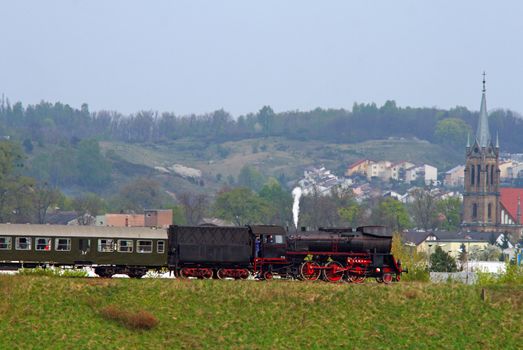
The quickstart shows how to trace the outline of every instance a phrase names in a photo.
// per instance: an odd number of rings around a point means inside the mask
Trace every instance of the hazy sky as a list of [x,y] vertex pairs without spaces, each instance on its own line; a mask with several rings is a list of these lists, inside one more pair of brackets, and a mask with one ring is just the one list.
[[263,1],[146,1],[47,1],[3,1],[0,7],[0,90],[13,101],[36,103],[41,100],[65,102],[77,107],[86,101],[92,110],[109,109],[129,113],[144,109],[174,112],[178,114],[201,113],[223,108],[235,115],[256,111],[268,103],[276,110],[308,110],[318,107],[351,108],[354,102],[375,102],[380,105],[387,99],[395,99],[400,106],[433,106],[448,108],[459,104],[478,111],[480,103],[482,70],[487,72],[487,100],[489,109],[500,107],[523,112],[523,1],[440,0],[436,1],[291,1],[287,0]]

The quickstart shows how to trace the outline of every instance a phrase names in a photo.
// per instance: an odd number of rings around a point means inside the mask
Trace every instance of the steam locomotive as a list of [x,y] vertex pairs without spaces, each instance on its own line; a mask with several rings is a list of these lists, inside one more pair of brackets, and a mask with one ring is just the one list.
[[331,228],[290,233],[280,226],[254,225],[245,227],[187,226],[171,226],[168,231],[170,249],[168,264],[169,268],[182,278],[194,277],[201,278],[224,278],[247,279],[251,274],[261,279],[272,279],[275,275],[285,278],[294,278],[312,281],[322,278],[330,282],[338,282],[344,280],[361,284],[367,277],[374,277],[380,282],[388,283],[400,280],[402,272],[401,262],[396,260],[391,253],[392,238],[383,226],[366,226],[355,228]]
[[312,280],[323,279],[330,282],[349,281],[359,283],[372,276],[380,282],[388,283],[399,280],[403,271],[400,263],[391,254],[392,238],[382,226],[367,226],[355,228],[333,228],[305,231],[289,232],[281,226],[255,225],[240,227],[200,226],[171,226],[167,229],[37,225],[0,224],[0,269],[16,269],[22,267],[53,266],[92,267],[100,277],[111,277],[115,274],[126,274],[130,277],[140,278],[150,270],[168,269],[180,278],[219,278],[247,279],[251,276],[267,280],[275,277]]

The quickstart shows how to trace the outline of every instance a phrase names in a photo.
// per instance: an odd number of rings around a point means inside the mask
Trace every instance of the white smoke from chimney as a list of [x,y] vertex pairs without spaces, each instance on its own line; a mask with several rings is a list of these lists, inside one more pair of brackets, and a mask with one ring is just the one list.
[[293,216],[295,227],[298,228],[299,207],[299,203],[301,195],[302,195],[302,191],[300,187],[297,187],[293,189],[292,194],[294,201],[292,210],[293,212]]

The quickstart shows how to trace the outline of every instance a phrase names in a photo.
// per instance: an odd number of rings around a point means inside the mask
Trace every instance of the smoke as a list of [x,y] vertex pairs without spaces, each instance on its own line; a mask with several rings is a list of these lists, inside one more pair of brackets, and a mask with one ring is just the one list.
[[300,187],[297,187],[293,189],[292,194],[294,201],[292,210],[293,212],[293,216],[295,227],[298,228],[299,207],[299,203],[301,195],[302,195],[302,191]]

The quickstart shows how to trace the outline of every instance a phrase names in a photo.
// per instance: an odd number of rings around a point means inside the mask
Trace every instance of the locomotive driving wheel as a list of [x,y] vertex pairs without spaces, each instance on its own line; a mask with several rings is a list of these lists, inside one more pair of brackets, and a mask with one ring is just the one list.
[[263,279],[268,280],[272,280],[274,276],[273,275],[270,271],[267,271],[263,273]]
[[303,263],[302,264],[300,268],[300,274],[301,276],[304,280],[315,281],[320,277],[321,273],[320,265],[318,263],[314,262],[307,261]]
[[344,271],[343,267],[341,263],[334,261],[330,261],[332,262],[328,262],[325,266],[325,268],[323,271],[323,276],[326,281],[335,283],[341,281],[343,277],[344,273]]

